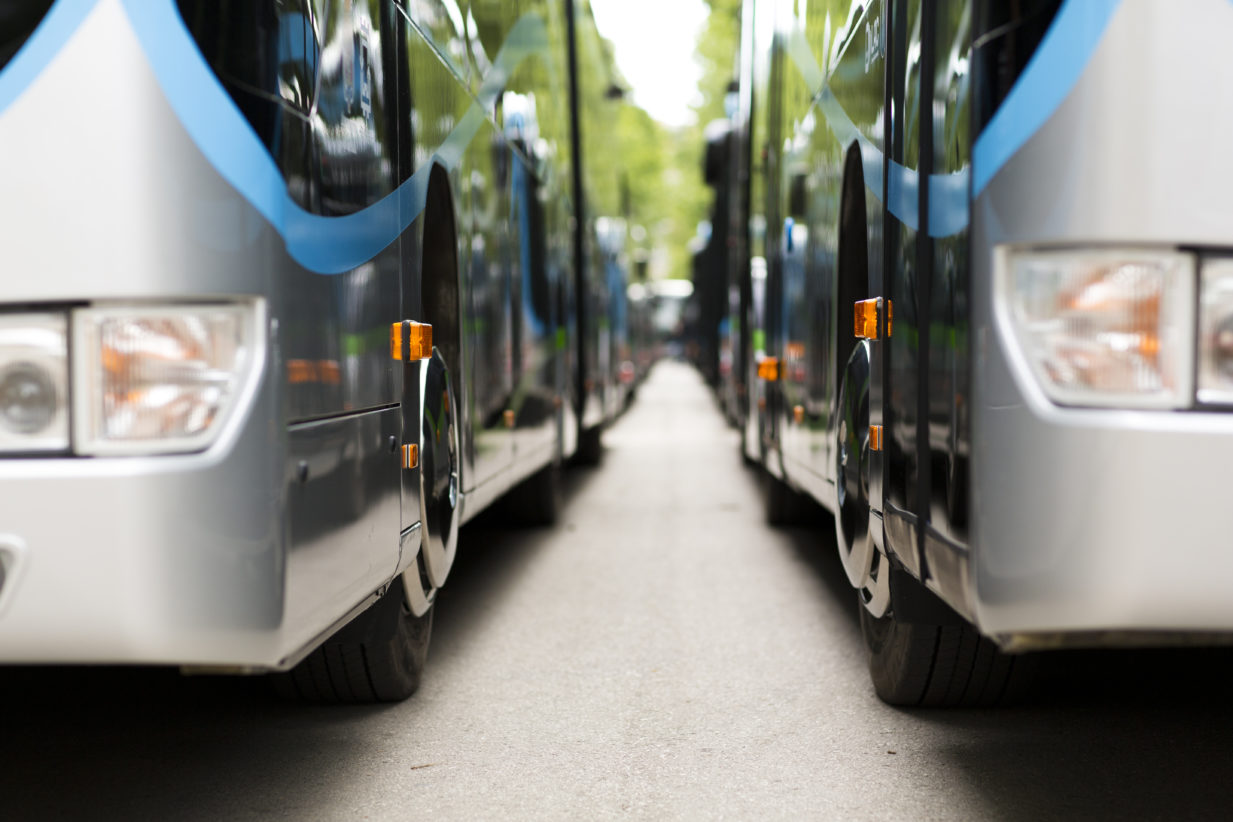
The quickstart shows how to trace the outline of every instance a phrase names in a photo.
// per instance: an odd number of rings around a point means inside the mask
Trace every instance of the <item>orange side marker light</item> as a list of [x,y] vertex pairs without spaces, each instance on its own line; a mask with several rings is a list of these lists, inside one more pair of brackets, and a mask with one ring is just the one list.
[[392,324],[390,328],[390,355],[392,359],[406,361],[425,359],[431,357],[433,345],[432,326],[428,324],[405,320],[399,323]]
[[878,329],[878,307],[879,299],[873,299],[857,301],[854,305],[854,334],[856,338],[877,340],[879,336]]

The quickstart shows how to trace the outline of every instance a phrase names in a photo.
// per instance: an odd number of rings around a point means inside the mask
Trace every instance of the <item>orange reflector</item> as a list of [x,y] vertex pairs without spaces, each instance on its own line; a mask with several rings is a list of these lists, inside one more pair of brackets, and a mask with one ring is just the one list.
[[404,321],[390,325],[390,357],[397,360],[409,361],[429,358],[432,354],[433,343],[432,328],[430,324],[419,323],[412,321]]
[[893,303],[889,298],[886,302],[886,335],[888,338],[892,336],[893,316]]
[[775,381],[779,379],[779,362],[777,357],[765,357],[757,364],[757,376],[761,379],[769,381]]
[[876,298],[867,300],[857,301],[854,305],[854,334],[856,338],[878,340],[878,306],[879,300]]
[[433,343],[432,326],[428,324],[410,322],[409,346],[411,359],[426,359],[432,356]]
[[882,451],[882,435],[883,431],[882,426],[874,425],[869,426],[869,449],[872,451]]
[[289,359],[286,363],[287,376],[290,384],[301,384],[316,381],[316,372],[315,363],[311,361],[302,359]]
[[404,338],[402,321],[390,325],[390,355],[392,359],[399,360],[404,359],[404,351],[403,346]]
[[804,421],[805,413],[805,408],[801,405],[795,405],[793,409],[793,414],[794,422],[798,424],[802,423]]
[[405,469],[415,469],[418,465],[418,445],[414,444],[404,444],[402,447],[402,467]]
[[341,368],[339,362],[335,360],[321,360],[316,363],[317,369],[317,374],[321,383],[332,385],[338,385],[341,380]]
[[506,428],[513,428],[515,424],[515,411],[507,409],[503,413],[503,420]]

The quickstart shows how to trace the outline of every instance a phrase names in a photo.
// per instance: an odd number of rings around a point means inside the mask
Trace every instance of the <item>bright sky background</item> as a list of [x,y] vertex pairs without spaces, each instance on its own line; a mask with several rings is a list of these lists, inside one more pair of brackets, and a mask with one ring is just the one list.
[[702,0],[590,0],[599,32],[613,42],[618,69],[632,87],[633,100],[653,117],[666,125],[675,127],[694,122],[695,117],[688,105],[699,101],[696,90],[701,71],[692,58],[696,42],[709,10]]

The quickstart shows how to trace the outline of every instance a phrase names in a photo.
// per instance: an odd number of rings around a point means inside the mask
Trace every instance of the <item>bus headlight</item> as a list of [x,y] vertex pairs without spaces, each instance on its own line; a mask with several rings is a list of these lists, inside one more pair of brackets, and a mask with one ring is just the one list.
[[1233,404],[1233,259],[1203,260],[1201,275],[1197,398],[1201,403]]
[[38,452],[67,450],[69,444],[69,429],[67,403],[67,320],[64,314],[42,313],[38,314],[0,314],[0,452]]
[[251,302],[157,307],[114,307],[98,306],[73,312],[74,358],[74,419],[75,451],[95,455],[184,452],[204,449],[216,438],[259,358],[258,305]]
[[1104,407],[1177,408],[1189,406],[1192,400],[1195,266],[1192,254],[1132,250],[1070,251],[1019,251],[1000,249],[997,279],[998,309],[1019,350],[1048,398],[1060,404]]

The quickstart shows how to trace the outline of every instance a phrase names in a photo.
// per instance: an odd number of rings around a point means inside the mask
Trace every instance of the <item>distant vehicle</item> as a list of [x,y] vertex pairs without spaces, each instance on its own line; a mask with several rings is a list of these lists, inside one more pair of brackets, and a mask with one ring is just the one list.
[[417,689],[429,639],[434,598],[451,571],[459,526],[508,492],[524,518],[550,522],[557,510],[559,465],[574,456],[599,459],[602,431],[619,397],[619,372],[606,368],[620,339],[625,275],[620,258],[600,264],[598,226],[618,211],[618,153],[608,128],[612,68],[585,3],[510,3],[425,5],[398,0],[36,0],[0,9],[0,174],[4,190],[0,293],[0,661],[11,663],[141,663],[220,672],[290,671],[281,687],[304,698],[326,701],[399,700]]
[[[1233,69],[1211,60],[1233,32],[1233,4],[1217,0],[1185,3],[1066,0],[1015,4],[984,0],[834,4],[750,0],[744,4],[732,173],[738,262],[729,285],[737,294],[735,318],[760,378],[738,410],[746,456],[766,469],[770,517],[794,517],[803,494],[833,512],[839,553],[858,599],[876,692],[892,704],[952,705],[990,703],[1016,687],[1027,659],[1016,652],[1068,647],[1227,641],[1233,631],[1233,559],[1224,475],[1233,453],[1233,269],[1227,183],[1233,176],[1222,107],[1211,105],[1233,86]],[[765,317],[753,296],[765,272]]]

